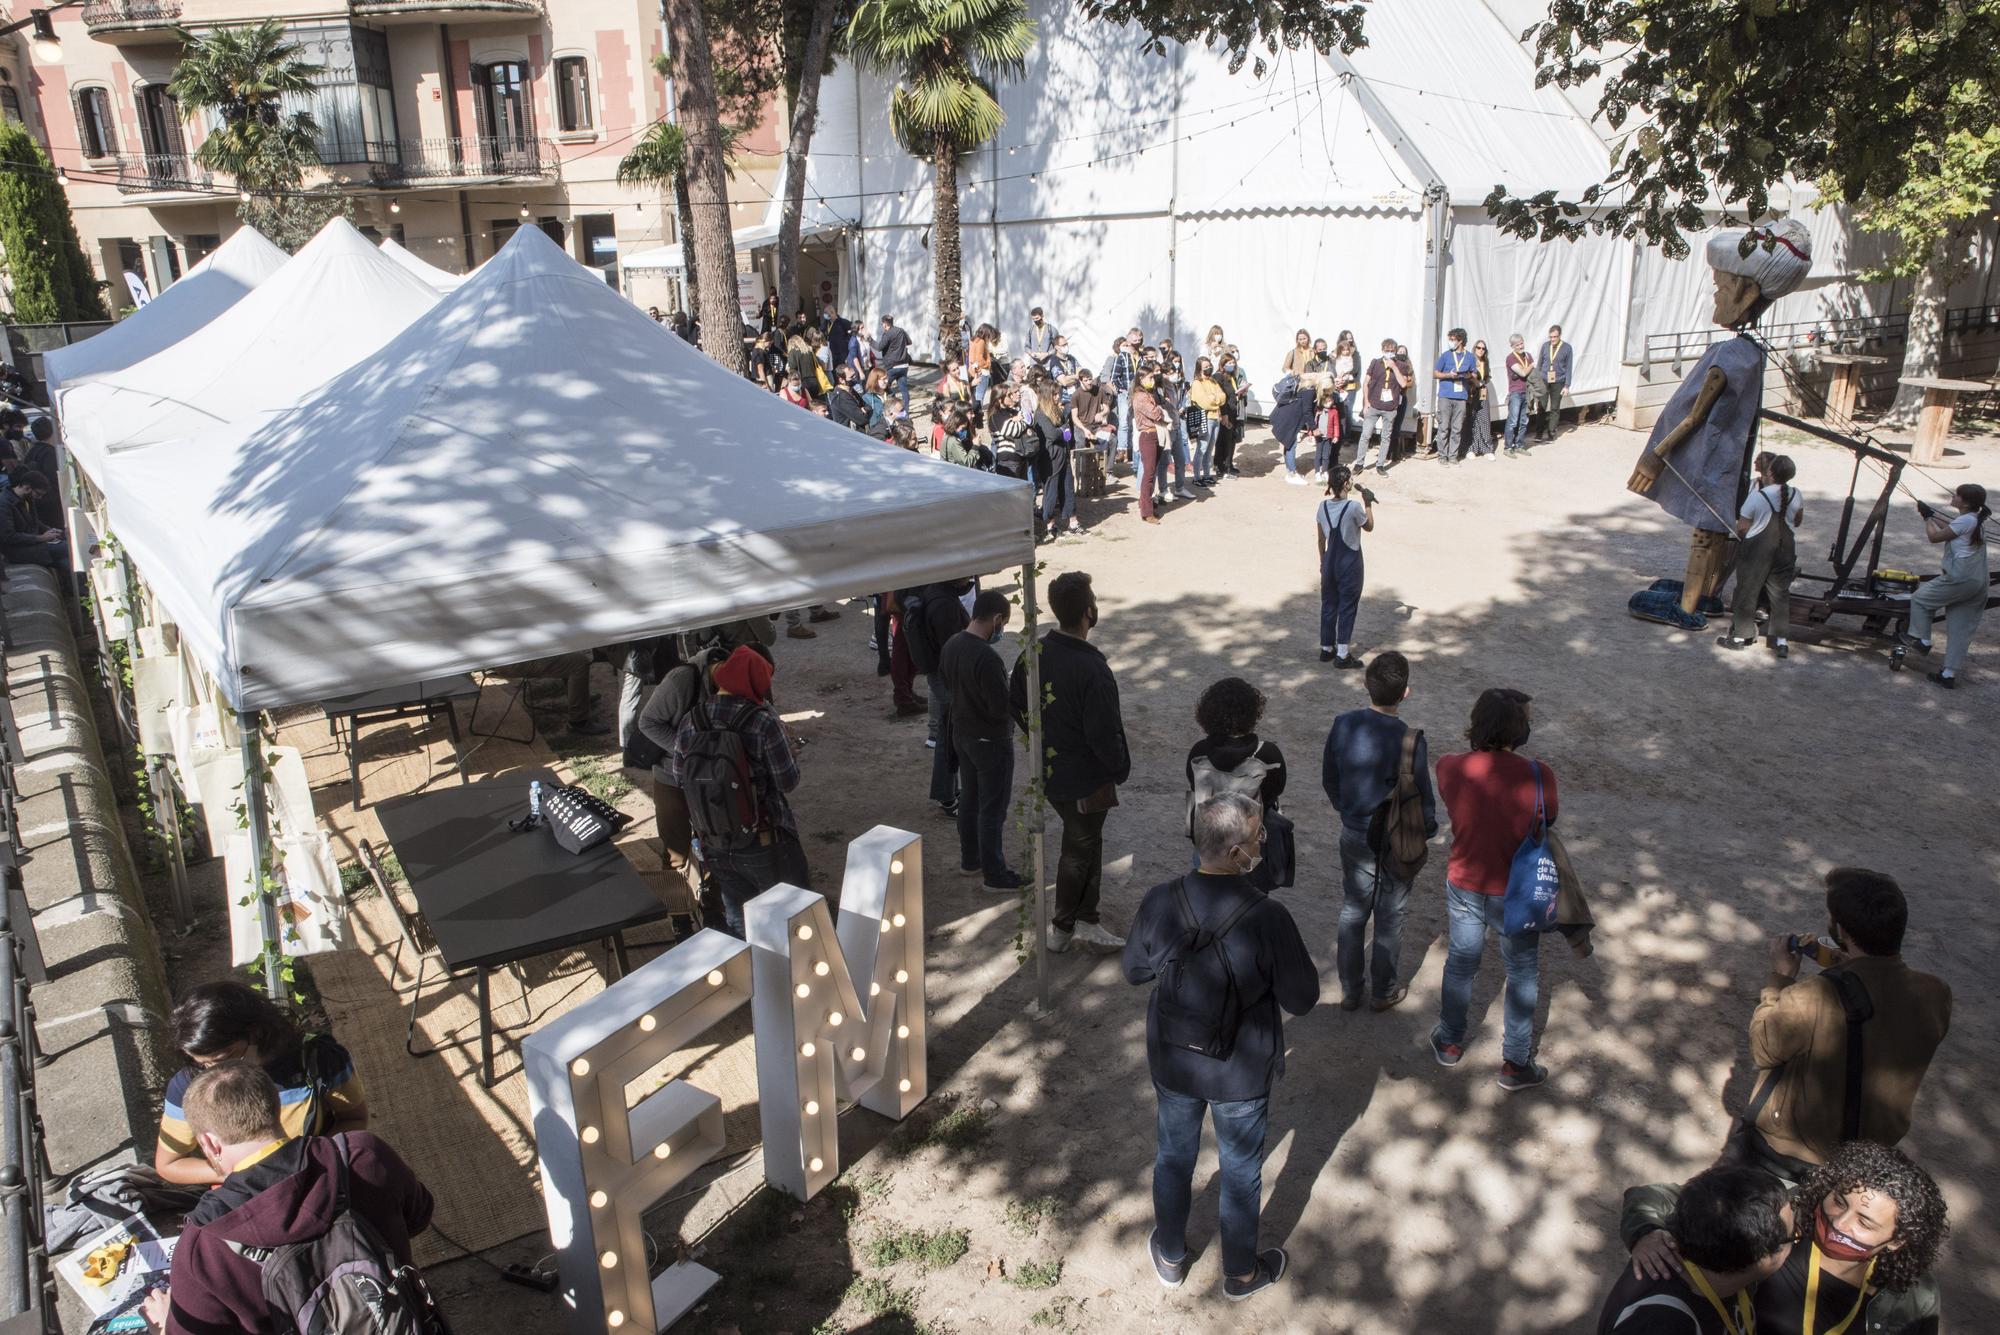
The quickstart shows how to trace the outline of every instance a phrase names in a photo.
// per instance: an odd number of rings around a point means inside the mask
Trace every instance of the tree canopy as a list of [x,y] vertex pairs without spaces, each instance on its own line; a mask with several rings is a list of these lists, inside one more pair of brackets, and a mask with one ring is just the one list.
[[83,321],[109,319],[98,282],[80,244],[66,196],[56,176],[53,163],[25,127],[16,121],[0,121],[0,243],[11,282],[14,317],[22,322]]
[[1327,0],[1260,0],[1252,4],[1237,0],[1078,0],[1080,10],[1092,19],[1136,23],[1150,35],[1149,50],[1163,55],[1170,40],[1226,49],[1232,74],[1249,62],[1260,79],[1267,70],[1266,57],[1305,47],[1318,51],[1340,50],[1347,53],[1366,43],[1361,33],[1367,5],[1358,3],[1332,3]]
[[1618,137],[1605,179],[1569,201],[1548,192],[1522,199],[1496,185],[1486,206],[1509,233],[1526,237],[1574,237],[1589,229],[1642,237],[1677,256],[1689,250],[1683,234],[1706,225],[1705,208],[1723,208],[1728,222],[1752,220],[1769,212],[1771,188],[1788,179],[1817,183],[1827,196],[1868,210],[1894,206],[1914,228],[1892,225],[1920,267],[1930,250],[1916,238],[1935,231],[1942,214],[1921,204],[1924,195],[1987,196],[1995,189],[2000,110],[2000,0],[1552,0],[1548,18],[1522,34],[1535,42],[1539,84],[1575,88],[1599,80],[1596,111]]

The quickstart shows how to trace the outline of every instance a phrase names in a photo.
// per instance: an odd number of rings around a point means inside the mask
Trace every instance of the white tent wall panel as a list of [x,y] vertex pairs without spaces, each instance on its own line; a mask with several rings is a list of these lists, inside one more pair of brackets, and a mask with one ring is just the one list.
[[1177,325],[1192,348],[1200,343],[1211,324],[1219,324],[1239,350],[1253,387],[1253,404],[1263,412],[1294,331],[1301,326],[1331,342],[1341,328],[1353,329],[1365,355],[1388,336],[1412,343],[1420,312],[1423,222],[1419,214],[1324,212],[1230,216],[1181,222],[1176,291]]
[[1471,341],[1486,340],[1496,375],[1510,333],[1522,333],[1533,347],[1540,345],[1550,324],[1560,324],[1575,352],[1571,393],[1581,397],[1615,392],[1619,376],[1623,294],[1630,262],[1630,246],[1615,237],[1594,235],[1575,242],[1527,243],[1504,235],[1480,208],[1455,208],[1443,313],[1443,328],[1464,327]]
[[[975,324],[987,319],[1009,332],[1008,350],[1018,352],[1029,308],[1040,304],[1053,324],[1070,339],[1072,353],[1094,371],[1108,358],[1111,340],[1136,322],[1150,334],[1165,330],[1169,301],[1169,222],[1164,216],[1005,224],[998,228],[967,229],[967,311]],[[975,236],[981,253],[976,264],[970,258]]]

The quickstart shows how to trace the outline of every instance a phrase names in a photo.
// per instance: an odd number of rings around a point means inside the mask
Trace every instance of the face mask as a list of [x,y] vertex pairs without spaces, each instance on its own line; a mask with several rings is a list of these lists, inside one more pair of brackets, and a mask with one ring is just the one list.
[[1247,863],[1239,869],[1239,874],[1247,876],[1259,866],[1263,860],[1261,852],[1248,854]]
[[1099,616],[1096,608],[1092,605],[1087,614],[1088,620],[1088,624],[1091,628],[1095,628],[1099,621]]
[[986,638],[986,643],[993,644],[999,642],[1004,632],[1002,627],[996,627]]
[[1835,1237],[1830,1224],[1822,1208],[1815,1208],[1814,1240],[1820,1251],[1831,1258],[1844,1261],[1858,1261],[1876,1254],[1881,1248],[1868,1248],[1844,1242]]

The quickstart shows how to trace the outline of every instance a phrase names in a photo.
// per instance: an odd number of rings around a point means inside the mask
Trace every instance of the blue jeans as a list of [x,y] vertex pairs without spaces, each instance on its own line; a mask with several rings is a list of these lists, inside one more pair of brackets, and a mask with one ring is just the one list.
[[1185,479],[1190,460],[1190,443],[1184,419],[1176,414],[1173,423],[1172,449],[1174,485],[1176,490],[1185,485]]
[[1195,446],[1192,463],[1195,475],[1198,480],[1214,476],[1213,460],[1214,450],[1220,433],[1221,423],[1219,417],[1207,417]]
[[962,868],[978,867],[989,882],[1004,880],[1010,870],[1005,857],[1004,828],[1011,795],[1014,756],[1011,738],[987,739],[964,736],[954,727],[954,744],[957,749],[961,787],[957,819]]
[[910,400],[909,383],[910,367],[906,364],[886,368],[886,377],[889,388],[900,394],[903,415],[907,417],[910,412]]
[[1186,1258],[1186,1227],[1192,1204],[1192,1181],[1205,1113],[1213,1112],[1221,1172],[1219,1218],[1223,1268],[1227,1275],[1242,1277],[1251,1274],[1256,1264],[1261,1188],[1261,1167],[1268,1116],[1268,1096],[1238,1101],[1212,1102],[1155,1085],[1158,1102],[1156,1159],[1152,1181],[1157,1235],[1161,1254],[1172,1261]]
[[[1337,928],[1337,969],[1344,997],[1360,995],[1364,982],[1364,955],[1373,981],[1372,996],[1379,1000],[1387,997],[1396,987],[1400,935],[1411,887],[1410,882],[1378,874],[1378,856],[1367,845],[1365,836],[1343,828],[1339,846],[1342,867],[1343,901]],[[1370,918],[1374,925],[1372,956],[1363,949]]]
[[1319,474],[1327,473],[1338,452],[1338,445],[1332,438],[1325,436],[1314,436],[1314,473]]
[[779,831],[771,844],[724,852],[703,846],[702,856],[723,903],[727,933],[741,940],[744,936],[744,906],[752,899],[782,882],[810,889],[809,869],[802,845],[795,833]]
[[1504,445],[1511,450],[1525,446],[1528,428],[1527,391],[1521,390],[1509,392],[1507,417],[1504,432]]
[[1117,394],[1117,425],[1116,444],[1119,454],[1133,457],[1136,465],[1136,458],[1132,414],[1132,395],[1130,389]]
[[1538,933],[1510,937],[1502,933],[1504,896],[1472,893],[1447,883],[1448,954],[1444,972],[1438,1035],[1445,1043],[1463,1045],[1473,981],[1480,965],[1487,929],[1499,936],[1506,975],[1504,994],[1503,1058],[1522,1066],[1532,1060],[1534,1014],[1538,1001]]

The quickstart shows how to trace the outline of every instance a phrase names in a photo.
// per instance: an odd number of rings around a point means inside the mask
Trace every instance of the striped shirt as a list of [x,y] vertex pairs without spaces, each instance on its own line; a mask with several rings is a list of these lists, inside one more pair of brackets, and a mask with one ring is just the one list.
[[[322,1134],[335,1122],[365,1119],[366,1105],[361,1083],[348,1050],[330,1037],[315,1034],[304,1039],[299,1050],[263,1067],[280,1091],[281,1123],[288,1137]],[[184,1110],[187,1089],[202,1068],[190,1066],[181,1069],[171,1078],[166,1091],[159,1135],[160,1144],[176,1156],[191,1156],[200,1153]],[[316,1100],[314,1073],[318,1073],[320,1097]]]

